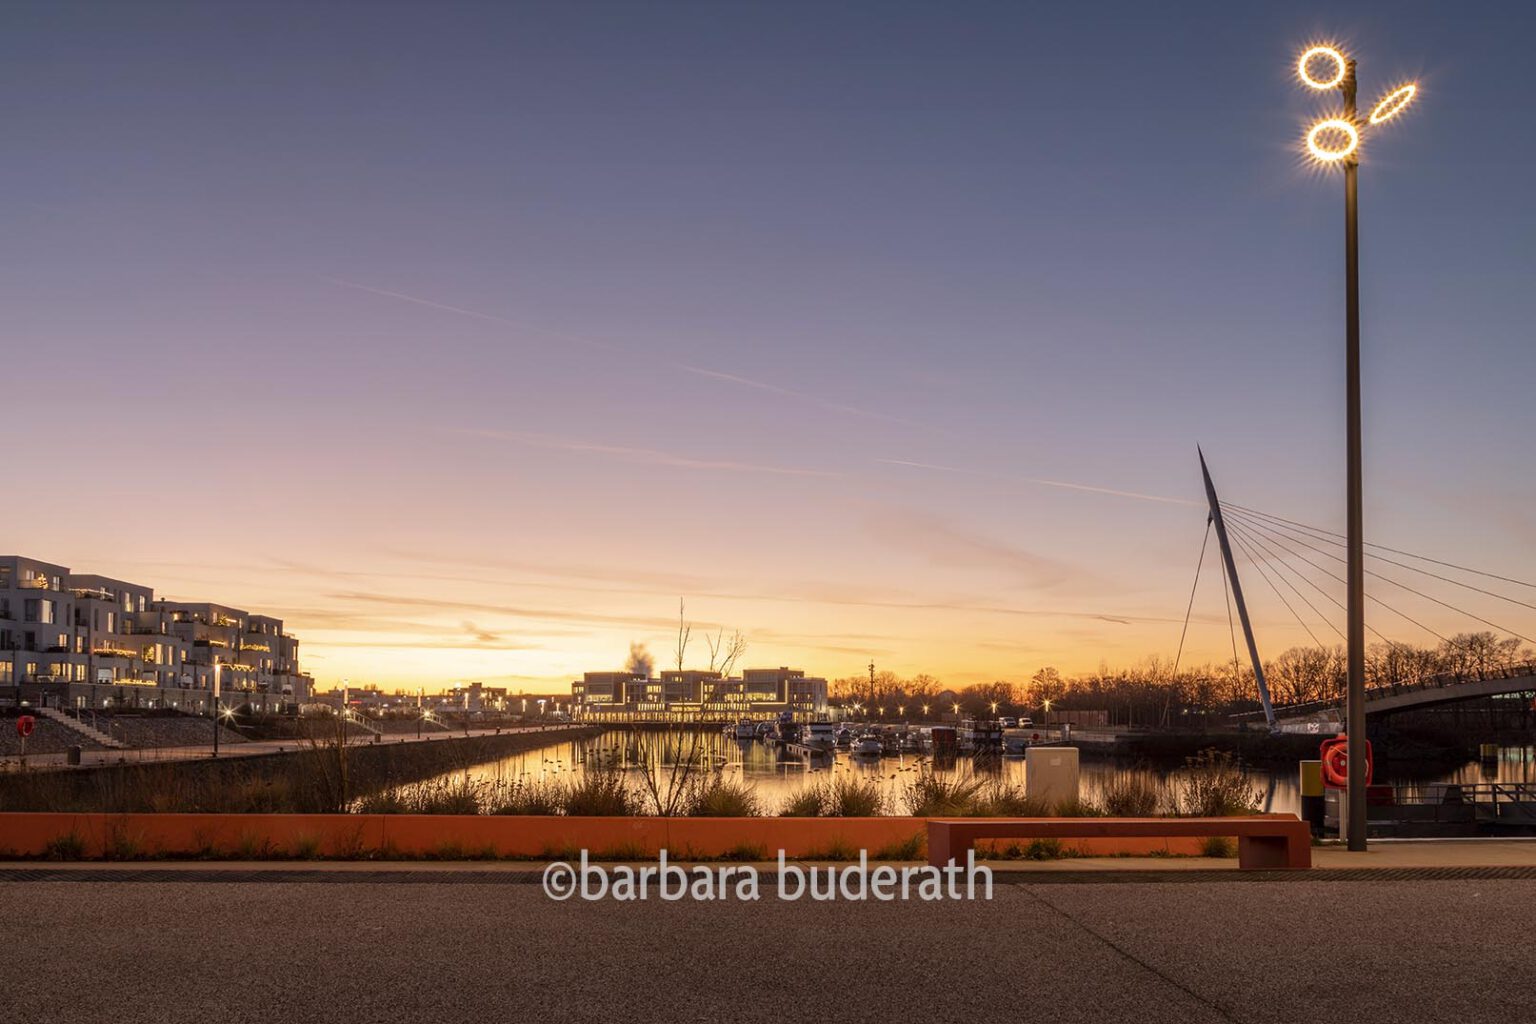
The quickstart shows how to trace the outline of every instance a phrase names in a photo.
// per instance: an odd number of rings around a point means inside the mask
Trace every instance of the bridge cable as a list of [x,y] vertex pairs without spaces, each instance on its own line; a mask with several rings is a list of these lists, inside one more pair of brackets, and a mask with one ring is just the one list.
[[[1364,546],[1397,554],[1473,574],[1536,590],[1536,583],[1520,580],[1387,546],[1366,542]],[[1243,506],[1222,502],[1222,505],[1294,526],[1301,527],[1343,538],[1345,535],[1304,524]]]
[[1286,598],[1269,576],[1261,562],[1241,537],[1235,538],[1253,566],[1311,639],[1315,645],[1322,649],[1323,645],[1307,624]]
[[[1275,574],[1317,617],[1343,640],[1347,639],[1343,631],[1306,596],[1281,570],[1285,569],[1294,574],[1324,597],[1339,607],[1341,611],[1345,610],[1339,602],[1279,556],[1271,549],[1255,536],[1246,536],[1246,541],[1261,549],[1264,555],[1270,562]],[[1241,527],[1241,522],[1234,519],[1228,526]],[[1235,527],[1232,532],[1238,532]]]
[[[1347,608],[1340,600],[1324,589],[1304,573],[1290,564],[1283,555],[1278,555],[1255,533],[1250,533],[1241,520],[1234,518],[1227,523],[1232,532],[1241,534],[1265,551],[1271,558],[1286,568],[1341,611],[1347,613]],[[1344,582],[1308,560],[1302,559],[1310,566],[1323,572],[1338,582]],[[1367,623],[1367,629],[1373,628]]]
[[1229,630],[1231,637],[1234,667],[1234,681],[1241,685],[1241,670],[1238,657],[1235,636],[1235,628],[1233,624],[1233,617],[1230,588],[1225,568],[1221,574],[1223,580],[1225,601],[1228,614]]
[[1171,675],[1176,680],[1178,667],[1180,662],[1190,620],[1201,571],[1203,566],[1203,558],[1209,539],[1213,524],[1213,519],[1208,517],[1206,530],[1203,538],[1194,579],[1183,626]]
[[[1390,584],[1438,605],[1473,619],[1496,630],[1518,638],[1528,643],[1536,643],[1536,641],[1506,626],[1501,625],[1457,606],[1441,600],[1394,579],[1368,569],[1365,574]],[[1300,545],[1318,554],[1348,563],[1345,557],[1317,548],[1297,538],[1290,538]],[[1257,527],[1255,521],[1250,519],[1246,525]]]
[[[1267,535],[1270,540],[1293,556],[1337,582],[1347,586],[1347,581],[1290,548],[1274,535]],[[1367,593],[1366,597],[1382,607],[1429,633],[1443,642],[1449,642],[1446,637],[1371,594]],[[1394,643],[1373,627],[1367,624],[1366,628],[1390,646]],[[1345,608],[1337,599],[1327,595],[1331,601],[1340,607]]]
[[[1535,611],[1536,604],[1523,601],[1418,567],[1378,555],[1372,555],[1372,559],[1385,563],[1466,589]],[[1303,530],[1307,530],[1314,534],[1323,534],[1324,536],[1301,535],[1310,539],[1317,540],[1341,547],[1345,546],[1344,539],[1333,539],[1340,536],[1318,528],[1298,526],[1294,527],[1276,526],[1276,530],[1282,530],[1290,534],[1299,534]],[[1254,515],[1234,507],[1228,510],[1235,516],[1245,516],[1251,519]]]

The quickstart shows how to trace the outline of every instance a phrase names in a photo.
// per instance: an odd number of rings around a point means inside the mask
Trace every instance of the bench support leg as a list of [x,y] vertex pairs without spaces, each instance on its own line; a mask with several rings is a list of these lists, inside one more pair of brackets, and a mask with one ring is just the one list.
[[1311,868],[1311,855],[1310,842],[1294,834],[1285,836],[1239,836],[1239,869],[1244,870],[1283,870],[1306,869]]
[[927,834],[928,863],[932,866],[942,868],[948,865],[952,859],[959,863],[963,863],[966,850],[971,846],[969,842],[957,839],[953,830],[949,825],[929,822]]

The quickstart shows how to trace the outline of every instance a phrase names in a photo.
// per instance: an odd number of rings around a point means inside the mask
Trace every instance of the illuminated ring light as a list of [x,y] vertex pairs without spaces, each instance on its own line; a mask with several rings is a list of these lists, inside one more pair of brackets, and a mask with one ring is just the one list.
[[[1305,84],[1315,89],[1322,90],[1337,87],[1342,83],[1346,73],[1346,60],[1341,52],[1331,46],[1316,46],[1306,51],[1301,57],[1298,63],[1298,75]],[[1314,79],[1309,72],[1309,65],[1316,58],[1325,58],[1334,64],[1334,74],[1332,78],[1325,80]]]
[[1369,115],[1369,123],[1373,125],[1379,124],[1388,120],[1395,116],[1408,106],[1415,99],[1417,88],[1416,84],[1410,83],[1390,93],[1377,103]]
[[[1355,152],[1359,144],[1359,132],[1352,123],[1341,119],[1327,119],[1319,122],[1312,127],[1306,137],[1306,144],[1313,157],[1320,161],[1333,162],[1343,159]],[[1328,132],[1336,132],[1346,137],[1346,144],[1335,148],[1329,148],[1319,143],[1319,137]]]

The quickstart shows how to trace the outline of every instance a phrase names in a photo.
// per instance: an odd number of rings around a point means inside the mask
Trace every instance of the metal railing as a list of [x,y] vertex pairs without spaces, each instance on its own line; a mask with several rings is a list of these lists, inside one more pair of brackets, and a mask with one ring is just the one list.
[[[1379,698],[1439,689],[1446,689],[1470,683],[1530,676],[1536,676],[1536,664],[1525,663],[1461,672],[1437,673],[1417,680],[1370,683],[1366,689],[1366,703]],[[1302,702],[1276,706],[1275,710],[1291,716],[1338,708],[1342,705],[1345,696],[1341,693],[1334,696]],[[1232,717],[1237,718],[1257,717],[1261,712],[1244,712]]]

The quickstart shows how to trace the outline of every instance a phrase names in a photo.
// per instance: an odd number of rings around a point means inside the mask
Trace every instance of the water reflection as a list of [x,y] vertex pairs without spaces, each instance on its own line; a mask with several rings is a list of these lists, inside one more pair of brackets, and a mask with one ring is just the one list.
[[[739,741],[713,731],[663,734],[613,730],[588,738],[565,741],[470,768],[467,774],[475,780],[510,781],[521,777],[533,780],[569,781],[590,767],[614,765],[628,772],[672,773],[680,762],[717,770],[752,784],[766,811],[777,813],[785,801],[808,784],[846,773],[882,786],[895,813],[905,813],[901,798],[907,785],[924,769],[946,778],[982,775],[1022,787],[1025,782],[1025,759],[1012,756],[974,762],[967,756],[945,764],[916,753],[867,759],[850,757],[846,751],[806,758],[790,756],[756,741]],[[1402,765],[1387,766],[1377,781],[1404,786],[1414,793],[1436,783],[1536,782],[1536,747],[1501,747],[1497,762],[1472,762],[1450,769],[1410,775]],[[1098,802],[1106,786],[1126,776],[1139,776],[1168,791],[1187,774],[1180,765],[1157,766],[1117,762],[1094,758],[1081,761],[1081,789],[1084,800]],[[1258,803],[1263,811],[1299,813],[1300,805],[1296,772],[1253,769],[1251,775]]]

